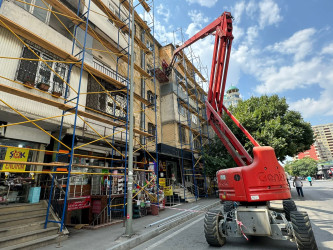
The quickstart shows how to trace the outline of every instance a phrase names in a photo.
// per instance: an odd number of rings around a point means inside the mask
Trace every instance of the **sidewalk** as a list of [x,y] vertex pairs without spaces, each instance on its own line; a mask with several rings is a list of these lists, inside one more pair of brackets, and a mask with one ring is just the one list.
[[[122,223],[94,230],[88,230],[84,229],[78,230],[69,227],[70,234],[68,239],[61,243],[60,249],[65,250],[73,250],[77,249],[84,250],[88,250],[92,249],[96,250],[109,249],[130,249],[174,227],[208,210],[213,207],[218,206],[220,203],[218,198],[203,198],[196,202],[183,204],[171,208],[167,207],[156,216],[150,215],[133,220],[133,229],[135,234],[131,237],[124,237],[125,229]],[[58,244],[54,244],[38,249],[42,250],[59,249]],[[156,223],[154,225],[148,226],[153,223]]]

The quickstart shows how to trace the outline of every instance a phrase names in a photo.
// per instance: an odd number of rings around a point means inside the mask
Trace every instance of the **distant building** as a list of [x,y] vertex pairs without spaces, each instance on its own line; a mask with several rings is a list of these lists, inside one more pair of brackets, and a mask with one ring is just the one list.
[[323,160],[328,161],[333,160],[333,123],[329,123],[331,124],[318,125],[313,127],[312,126],[316,140],[314,145],[318,156],[320,160]]
[[311,145],[311,148],[308,150],[304,152],[298,154],[295,158],[296,159],[303,159],[305,157],[309,157],[315,160],[319,160],[317,153],[317,152],[314,145]]
[[231,86],[227,91],[227,92],[224,96],[224,104],[227,108],[232,105],[233,106],[237,106],[238,102],[241,100],[239,90],[237,87],[233,86]]

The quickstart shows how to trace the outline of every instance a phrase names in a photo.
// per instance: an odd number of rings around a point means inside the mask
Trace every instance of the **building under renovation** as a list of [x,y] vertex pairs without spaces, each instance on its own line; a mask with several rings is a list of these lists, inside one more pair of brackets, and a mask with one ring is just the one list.
[[[201,84],[205,79],[187,55],[181,54],[171,75],[167,77],[162,66],[162,60],[169,62],[175,47],[171,44],[163,46],[154,38],[154,1],[140,1],[139,6],[131,6],[131,1],[105,0],[80,1],[76,0],[34,0],[30,1],[0,0],[0,196],[0,203],[36,203],[46,211],[33,214],[38,221],[43,220],[45,227],[65,229],[65,224],[103,224],[126,217],[127,167],[128,163],[130,78],[131,59],[134,59],[134,113],[133,117],[134,133],[133,143],[134,179],[134,200],[146,203],[167,204],[171,201],[165,198],[177,194],[178,202],[194,200],[207,196],[207,181],[202,153],[203,146],[208,143],[209,135],[204,106],[206,94]],[[147,23],[134,9],[134,30],[131,24],[132,8],[141,8],[152,21]],[[157,212],[148,207],[142,206],[133,213],[138,217],[142,214]],[[133,55],[131,53],[131,39],[134,35]],[[24,220],[28,223],[34,220]]]

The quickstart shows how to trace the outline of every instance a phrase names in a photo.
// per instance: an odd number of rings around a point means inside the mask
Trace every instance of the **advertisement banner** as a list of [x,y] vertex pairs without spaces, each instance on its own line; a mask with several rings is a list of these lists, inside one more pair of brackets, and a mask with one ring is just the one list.
[[173,190],[172,186],[166,186],[164,189],[164,195],[167,196],[172,196],[173,194]]
[[166,185],[166,179],[164,178],[159,178],[159,185],[165,187]]
[[81,197],[76,197],[81,199],[82,200],[71,202],[68,204],[68,211],[78,210],[79,209],[89,208],[91,205],[91,197],[89,196],[85,196]]
[[[13,148],[8,148],[5,157],[5,161],[25,162],[27,161],[29,153],[29,149]],[[14,164],[4,164],[2,170],[9,170],[7,171],[14,170],[19,170],[24,171],[26,167],[26,165]]]

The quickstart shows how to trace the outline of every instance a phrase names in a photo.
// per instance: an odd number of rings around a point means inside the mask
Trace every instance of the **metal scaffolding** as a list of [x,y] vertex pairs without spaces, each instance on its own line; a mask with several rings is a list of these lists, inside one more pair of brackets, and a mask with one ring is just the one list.
[[[207,122],[204,102],[206,97],[206,94],[204,90],[206,87],[206,79],[201,75],[202,65],[200,59],[193,51],[191,47],[189,46],[186,51],[180,53],[178,61],[176,63],[178,69],[174,69],[177,88],[177,99],[178,109],[186,108],[186,118],[183,122],[179,113],[178,117],[179,137],[181,153],[181,170],[183,177],[184,198],[187,199],[185,190],[188,189],[194,194],[196,200],[200,197],[207,197],[207,186],[203,156],[203,147],[209,140],[208,126]],[[191,154],[191,167],[186,167],[184,163],[184,152],[188,150]],[[183,44],[185,40],[182,29],[179,29],[173,33],[176,38],[175,32],[179,32]],[[180,87],[187,93],[183,99],[179,91]],[[191,179],[190,186],[188,186],[186,179]],[[186,130],[188,130],[188,143],[186,140]],[[200,71],[194,66],[195,64],[199,65]],[[175,38],[173,43],[176,44]],[[182,75],[179,70],[184,73]],[[202,127],[206,127],[205,131]]]
[[[131,30],[131,10],[138,6],[132,6],[130,1],[119,1],[117,12],[100,0],[78,1],[76,13],[66,6],[67,1],[49,0],[41,0],[45,6],[38,6],[24,1],[14,0],[20,7],[29,8],[29,6],[46,11],[48,15],[59,21],[60,26],[72,40],[72,49],[70,53],[38,35],[2,14],[0,14],[0,26],[9,31],[11,35],[23,44],[25,53],[20,57],[0,56],[4,60],[16,60],[20,62],[37,63],[43,69],[45,74],[52,74],[54,83],[52,89],[44,88],[30,79],[11,79],[5,76],[0,76],[1,80],[12,84],[0,83],[0,92],[21,97],[47,105],[52,108],[58,108],[62,114],[34,119],[29,118],[17,108],[9,104],[7,100],[0,99],[2,104],[26,121],[0,125],[0,129],[15,125],[30,124],[36,127],[52,138],[56,146],[52,149],[28,149],[32,151],[52,155],[52,162],[36,161],[15,162],[6,160],[0,160],[0,164],[11,164],[50,167],[52,171],[35,170],[34,166],[27,170],[0,170],[1,173],[42,174],[52,175],[52,179],[49,189],[47,214],[45,220],[45,229],[50,222],[60,224],[60,231],[63,230],[67,208],[69,200],[78,199],[84,197],[83,182],[84,176],[91,176],[91,190],[94,180],[101,181],[97,176],[101,176],[106,186],[103,194],[108,196],[107,205],[97,217],[102,216],[106,217],[106,222],[111,221],[111,215],[120,212],[124,218],[126,214],[127,169],[128,151],[129,107],[128,103],[129,97],[130,78],[129,69],[131,56],[136,56],[130,54],[130,36],[134,36],[136,45],[140,48],[142,59],[141,66],[134,64],[136,74],[135,78],[140,80],[142,87],[147,87],[146,81],[151,81],[153,88],[152,99],[147,100],[145,89],[141,90],[141,95],[134,93],[136,105],[140,106],[140,128],[134,128],[136,151],[144,154],[143,161],[133,161],[138,165],[143,164],[143,168],[136,167],[134,171],[147,175],[156,174],[153,178],[140,186],[133,199],[150,185],[154,185],[158,188],[157,116],[157,103],[155,71],[155,43],[153,39],[152,48],[147,48],[145,41],[145,33],[154,35],[154,1],[140,1],[139,5],[149,13],[152,9],[152,22],[147,25],[135,11],[135,21],[145,29],[140,39],[136,35],[136,30]],[[95,24],[90,22],[89,16],[92,12],[111,22],[118,30],[117,41],[110,41],[97,29]],[[81,152],[82,148],[96,144],[101,143],[109,146],[111,151],[109,155],[101,156]],[[114,202],[112,195],[113,178],[123,178],[123,192],[121,196],[122,202]],[[93,58],[93,51],[105,54],[115,61],[116,71],[112,69],[100,61],[86,62]],[[59,125],[59,131],[54,135],[37,123],[48,120]],[[74,158],[95,159],[104,161],[105,165],[82,164],[82,162],[74,162]],[[88,131],[95,139],[77,144],[77,137],[84,135]],[[153,70],[148,72],[145,65],[147,55],[153,62]],[[49,220],[49,211],[51,207],[57,213],[59,220]],[[154,118],[147,117],[146,111],[154,106]],[[44,50],[46,54],[57,55],[57,59],[42,57]],[[84,79],[87,83],[87,93],[81,92]],[[152,121],[153,127],[146,128],[146,118]],[[97,43],[104,49],[92,48],[93,41]],[[152,198],[152,202],[159,204],[158,191],[157,198]],[[64,130],[72,128],[72,133],[68,136]],[[121,46],[121,40],[127,40],[127,46]],[[91,3],[98,7],[98,11],[91,8]],[[153,163],[154,169],[149,169],[149,161]],[[108,132],[107,126],[112,126],[112,133]],[[104,135],[99,131],[104,125]],[[102,110],[100,100],[105,101]],[[81,186],[81,192],[77,192],[77,186]],[[0,148],[9,148],[5,145],[0,145]],[[78,79],[73,76],[75,70]],[[0,8],[4,5],[0,0]],[[44,77],[39,71],[39,77]],[[109,107],[112,112],[106,111]],[[60,88],[57,93],[56,86]],[[99,190],[103,188],[100,183]],[[18,87],[12,87],[15,83]],[[155,158],[151,152],[155,152]]]

